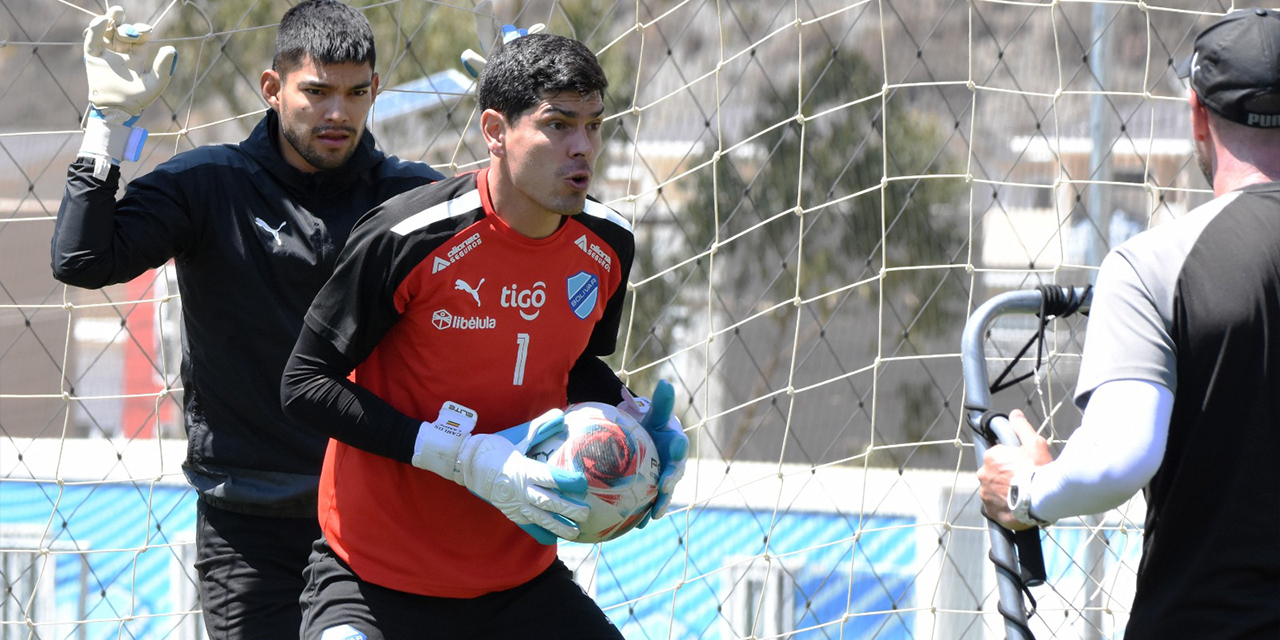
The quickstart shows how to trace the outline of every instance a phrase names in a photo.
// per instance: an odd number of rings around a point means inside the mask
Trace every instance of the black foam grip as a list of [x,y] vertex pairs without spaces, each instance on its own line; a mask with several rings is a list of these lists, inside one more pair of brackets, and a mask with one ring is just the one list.
[[1039,527],[1015,532],[1014,537],[1021,573],[1022,581],[1029,587],[1040,586],[1047,580],[1047,574],[1041,544]]

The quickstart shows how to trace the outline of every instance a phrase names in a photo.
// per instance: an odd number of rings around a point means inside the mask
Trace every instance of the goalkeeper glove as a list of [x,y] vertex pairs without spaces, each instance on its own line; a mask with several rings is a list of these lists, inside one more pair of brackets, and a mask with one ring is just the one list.
[[624,386],[622,390],[624,401],[617,406],[620,410],[636,418],[647,431],[657,446],[661,468],[659,479],[659,491],[652,508],[637,526],[642,529],[651,520],[656,520],[664,516],[669,506],[675,486],[683,476],[689,445],[689,441],[678,418],[673,415],[674,401],[674,389],[668,381],[660,380],[655,387],[652,398],[635,398]]
[[[463,67],[472,77],[478,79],[487,62],[483,55],[470,49],[465,49],[461,56]],[[540,32],[545,29],[545,24],[537,23],[526,29],[521,29],[511,25],[504,25],[501,29],[503,44],[523,36]]]
[[147,131],[132,127],[144,109],[152,103],[168,85],[176,65],[176,50],[170,46],[162,47],[153,58],[148,71],[141,73],[142,48],[151,38],[152,27],[145,24],[128,24],[124,22],[125,12],[120,6],[113,6],[104,14],[94,18],[86,30],[83,50],[89,89],[90,114],[85,126],[85,138],[79,154],[99,160],[95,173],[106,170],[106,161],[138,160]]
[[563,414],[560,410],[553,410],[529,422],[496,434],[472,434],[477,417],[474,411],[452,402],[445,402],[436,421],[421,423],[411,464],[457,482],[492,505],[542,544],[554,544],[557,537],[572,540],[579,535],[578,520],[586,519],[589,509],[586,503],[567,497],[573,495],[585,496],[587,481],[583,473],[566,471],[526,457],[529,448],[564,429]]

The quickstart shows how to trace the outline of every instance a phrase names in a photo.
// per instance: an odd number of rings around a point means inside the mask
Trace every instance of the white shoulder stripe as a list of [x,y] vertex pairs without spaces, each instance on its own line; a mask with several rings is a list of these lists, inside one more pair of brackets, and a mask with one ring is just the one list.
[[583,213],[596,218],[602,218],[608,220],[621,227],[629,232],[633,232],[632,226],[626,218],[611,208],[598,202],[589,199],[585,202]]
[[432,206],[401,221],[391,228],[391,232],[403,236],[426,227],[434,222],[448,218],[458,216],[481,207],[482,205],[479,190],[473,190],[451,200]]

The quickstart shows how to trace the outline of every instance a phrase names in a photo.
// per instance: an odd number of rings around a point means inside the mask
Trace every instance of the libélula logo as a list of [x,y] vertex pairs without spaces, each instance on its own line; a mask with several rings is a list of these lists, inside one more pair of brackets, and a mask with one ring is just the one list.
[[453,314],[446,310],[440,309],[433,313],[432,324],[439,330],[455,329],[464,330],[487,330],[496,328],[496,319],[489,316],[462,316]]
[[581,271],[567,279],[568,300],[571,309],[575,316],[582,320],[587,319],[595,309],[598,301],[599,293],[599,283],[597,277],[585,271]]
[[516,308],[523,319],[531,321],[537,318],[546,301],[545,282],[539,281],[534,283],[530,289],[519,289],[519,286],[514,284],[503,288],[500,300],[501,306],[505,308]]

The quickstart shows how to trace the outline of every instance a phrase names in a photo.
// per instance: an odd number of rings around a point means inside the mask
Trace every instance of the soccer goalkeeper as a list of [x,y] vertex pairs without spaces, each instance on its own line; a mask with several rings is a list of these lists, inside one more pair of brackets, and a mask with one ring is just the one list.
[[183,302],[183,368],[185,424],[189,439],[184,471],[197,492],[197,565],[200,597],[208,634],[213,640],[298,637],[303,567],[320,532],[315,518],[318,482],[326,438],[286,417],[279,406],[279,380],[309,304],[329,275],[356,219],[389,197],[443,177],[424,164],[404,162],[379,152],[364,124],[378,87],[372,29],[361,13],[332,0],[310,0],[287,10],[279,26],[272,66],[261,74],[261,91],[269,109],[248,138],[237,144],[208,146],[181,153],[133,181],[117,203],[121,161],[137,158],[146,134],[135,126],[143,110],[160,96],[174,70],[176,51],[165,46],[149,65],[143,56],[152,28],[127,23],[119,6],[94,19],[86,32],[84,50],[91,108],[78,158],[72,163],[51,246],[54,276],[71,285],[94,288],[127,281],[174,258]]
[[[420,188],[388,201],[357,225],[334,274],[313,303],[282,383],[282,399],[291,417],[331,436],[321,481],[320,517],[324,538],[313,553],[304,600],[304,639],[516,638],[598,639],[622,637],[601,610],[578,586],[550,544],[557,536],[573,540],[587,508],[571,496],[587,489],[582,473],[564,473],[526,457],[527,444],[555,425],[554,410],[576,401],[623,402],[622,383],[601,359],[615,348],[635,246],[630,224],[587,195],[602,145],[606,76],[592,53],[581,42],[558,36],[536,33],[512,39],[491,56],[479,78],[480,126],[491,160],[487,168]],[[658,446],[662,466],[660,495],[649,515],[661,518],[682,471],[688,443],[679,423],[657,401],[641,418]],[[513,435],[511,425],[534,421]],[[623,410],[642,412],[624,400]]]

